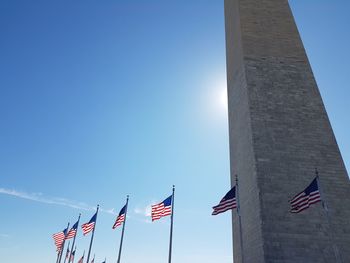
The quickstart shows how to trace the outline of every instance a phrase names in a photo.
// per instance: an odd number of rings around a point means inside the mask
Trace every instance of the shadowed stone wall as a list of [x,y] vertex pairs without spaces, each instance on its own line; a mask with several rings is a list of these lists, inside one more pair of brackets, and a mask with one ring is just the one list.
[[[333,243],[337,245],[344,263],[350,262],[350,186],[348,176],[309,63],[289,6],[287,0],[225,0],[225,10],[229,115],[230,152],[232,186],[235,182],[234,174],[238,174],[240,191],[243,239],[244,263],[274,262],[327,263],[336,262]],[[325,199],[330,209],[331,227],[320,202],[299,214],[290,214],[288,200],[307,186],[315,178],[314,167],[318,168]],[[234,263],[242,262],[237,214],[234,210],[233,219]],[[330,235],[331,228],[334,233],[334,243]]]

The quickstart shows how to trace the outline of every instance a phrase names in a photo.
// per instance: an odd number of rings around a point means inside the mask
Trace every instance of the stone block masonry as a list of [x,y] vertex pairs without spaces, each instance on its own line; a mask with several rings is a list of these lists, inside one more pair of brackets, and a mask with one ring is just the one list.
[[[287,0],[225,0],[225,11],[229,113],[230,154],[232,186],[235,182],[235,174],[238,174],[240,192],[242,224],[244,263],[297,263],[330,263],[337,262],[333,248],[334,243],[339,250],[343,263],[350,262],[350,185],[348,175],[344,164],[308,60]],[[311,182],[315,175],[314,170],[317,166],[325,199],[329,207],[331,225],[328,224],[325,212],[320,202],[299,214],[290,214],[288,201],[297,193],[301,191]],[[234,210],[233,219],[234,263],[242,262],[237,215]],[[334,234],[334,239],[330,237],[331,230]]]

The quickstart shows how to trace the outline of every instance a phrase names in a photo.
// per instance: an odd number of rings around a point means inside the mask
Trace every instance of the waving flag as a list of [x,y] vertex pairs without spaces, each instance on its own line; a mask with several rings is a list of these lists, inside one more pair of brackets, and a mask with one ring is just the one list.
[[69,257],[70,250],[69,249],[69,243],[66,251],[66,255],[65,259],[68,259]]
[[53,233],[53,238],[56,246],[56,250],[59,251],[61,251],[63,243],[65,239],[66,234],[68,229],[67,228],[62,231],[54,234]]
[[321,201],[321,198],[319,190],[317,178],[315,178],[307,188],[295,196],[293,198],[290,202],[291,206],[291,208],[290,212],[294,213],[298,213],[308,208],[312,204],[314,204]]
[[122,224],[125,220],[126,209],[127,205],[125,205],[120,211],[120,212],[112,228],[113,229],[114,229]]
[[97,215],[97,211],[92,218],[91,218],[89,222],[82,225],[83,236],[84,235],[85,235],[92,231],[94,229],[96,221]]
[[162,202],[151,206],[152,210],[151,214],[152,218],[152,222],[153,221],[160,219],[162,217],[166,216],[171,215],[172,211],[172,195],[171,195]]
[[216,215],[227,211],[228,210],[237,208],[236,193],[236,186],[234,186],[221,200],[218,205],[214,206],[213,209],[212,215]]
[[70,255],[70,257],[69,262],[73,262],[74,260],[76,249],[74,249],[74,250]]
[[78,263],[83,263],[84,258],[84,254],[79,260]]
[[72,227],[69,231],[66,237],[66,240],[69,239],[73,238],[76,234],[77,232],[78,224],[78,220]]

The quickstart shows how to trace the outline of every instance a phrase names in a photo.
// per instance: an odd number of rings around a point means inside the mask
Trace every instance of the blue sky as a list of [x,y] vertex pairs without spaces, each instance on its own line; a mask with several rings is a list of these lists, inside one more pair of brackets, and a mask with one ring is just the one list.
[[[123,254],[123,262],[161,263],[167,260],[169,232],[169,217],[151,224],[147,215],[150,204],[161,201],[171,194],[171,185],[176,184],[173,262],[232,263],[230,213],[211,217],[211,206],[216,204],[229,188],[229,167],[227,110],[225,104],[225,50],[223,1],[199,0],[169,2],[165,1],[123,1],[113,0],[93,1],[1,0],[0,5],[0,121],[0,202],[2,208],[0,230],[0,261],[45,263],[55,261],[55,248],[51,235],[64,228],[68,221],[74,223],[81,211],[83,222],[89,221],[96,203],[101,205],[93,248],[98,263],[107,257],[107,262],[116,261],[121,229],[112,231],[115,215],[124,204],[126,195],[130,194],[129,217],[127,221]],[[291,5],[306,49],[346,165],[350,167],[350,153],[348,102],[350,95],[348,87],[350,38],[348,32],[350,3],[344,0],[317,0],[302,1],[292,0]],[[79,232],[77,240],[77,257],[88,249],[89,237],[85,237]]]

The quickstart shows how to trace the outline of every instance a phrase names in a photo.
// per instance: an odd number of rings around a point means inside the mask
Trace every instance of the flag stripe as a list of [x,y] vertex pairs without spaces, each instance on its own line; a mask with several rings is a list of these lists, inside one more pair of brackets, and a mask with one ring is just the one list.
[[112,228],[113,229],[114,229],[119,226],[125,221],[125,217],[127,209],[127,205],[126,203],[122,209],[121,209],[115,222]]
[[125,214],[122,215],[117,217],[117,218],[112,228],[114,229],[122,224],[125,220]]
[[292,207],[293,208],[301,206],[307,203],[311,203],[314,199],[315,200],[319,199],[320,202],[320,195],[315,195],[307,198],[306,198],[300,202],[296,204],[293,204]]
[[67,230],[65,229],[66,230],[53,234],[53,238],[56,246],[56,251],[61,251],[63,243],[65,239],[65,234]]
[[75,250],[71,253],[69,262],[73,262],[74,260],[75,253],[76,251]]
[[235,201],[234,203],[220,207],[221,208],[214,209],[213,213],[211,214],[214,215],[215,215],[228,211],[228,210],[237,208],[237,205]]
[[66,237],[66,240],[70,239],[74,237],[76,235],[77,231],[76,229],[71,229],[68,233]]
[[228,199],[230,200],[223,201],[221,202],[217,205],[212,208],[214,209],[219,208],[224,205],[229,204],[230,204],[234,201],[236,200],[234,199]]
[[86,223],[82,225],[82,227],[83,235],[87,235],[89,233],[94,229],[95,223],[96,222],[92,222],[90,223]]
[[93,216],[88,223],[83,224],[81,227],[82,227],[83,235],[85,235],[89,233],[94,229],[97,217],[97,211]]
[[151,212],[152,221],[158,220],[163,217],[168,216],[172,214],[172,196],[170,196],[162,202],[151,206],[152,211]]
[[228,211],[228,210],[237,208],[236,191],[236,186],[234,186],[221,200],[218,205],[214,206],[213,205],[213,210],[212,215],[217,215],[224,212]]
[[291,206],[291,208],[290,212],[294,213],[298,213],[306,209],[311,205],[321,201],[321,198],[318,186],[317,178],[315,178],[305,190],[301,192],[294,196],[290,202]]
[[312,192],[308,195],[307,196],[304,192],[303,195],[298,195],[298,197],[297,198],[293,198],[291,201],[291,205],[293,205],[298,204],[298,203],[303,201],[311,196],[317,195],[321,195],[320,194],[318,190],[313,192]]

